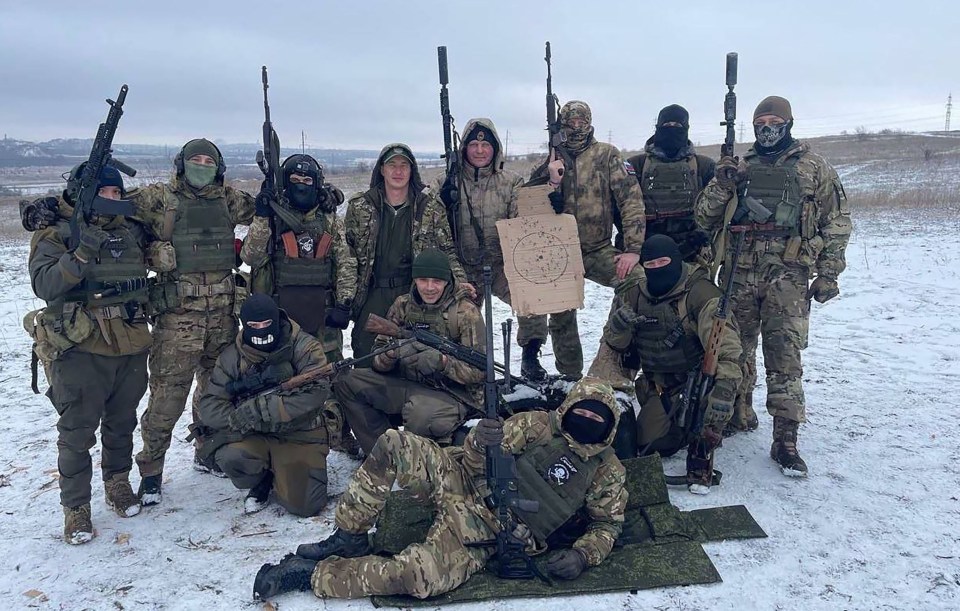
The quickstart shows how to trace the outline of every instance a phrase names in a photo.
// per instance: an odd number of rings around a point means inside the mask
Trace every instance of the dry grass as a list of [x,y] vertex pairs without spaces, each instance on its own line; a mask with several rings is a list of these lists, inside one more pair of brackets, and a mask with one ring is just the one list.
[[852,209],[916,209],[960,212],[960,193],[955,189],[936,187],[921,186],[900,190],[857,191],[848,193],[848,201]]

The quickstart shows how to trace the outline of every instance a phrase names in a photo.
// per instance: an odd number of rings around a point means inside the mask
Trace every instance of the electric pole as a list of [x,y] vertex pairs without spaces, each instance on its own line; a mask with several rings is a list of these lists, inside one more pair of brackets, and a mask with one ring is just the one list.
[[506,131],[504,146],[504,157],[505,159],[509,157],[509,152],[508,154],[509,148],[510,132],[508,128]]
[[612,144],[612,137],[613,133],[611,129],[609,132],[608,130],[608,144]]
[[744,130],[745,122],[741,120],[739,128],[740,135],[739,136],[739,141],[742,143],[744,140]]
[[948,100],[946,106],[945,127],[944,131],[949,132],[950,130],[950,122],[952,106],[952,91],[948,96]]

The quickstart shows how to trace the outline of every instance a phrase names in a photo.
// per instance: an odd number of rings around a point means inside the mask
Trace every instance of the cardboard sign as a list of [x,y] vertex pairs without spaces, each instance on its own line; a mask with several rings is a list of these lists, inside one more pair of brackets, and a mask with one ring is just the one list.
[[499,233],[504,262],[504,271],[510,288],[512,307],[517,314],[523,316],[555,313],[584,307],[584,268],[578,235],[576,219],[570,214],[555,214],[551,208],[549,214],[540,214],[497,221],[496,225]]
[[517,190],[517,199],[518,217],[524,217],[538,215],[556,214],[550,204],[548,194],[555,189],[546,185],[541,186],[523,187]]

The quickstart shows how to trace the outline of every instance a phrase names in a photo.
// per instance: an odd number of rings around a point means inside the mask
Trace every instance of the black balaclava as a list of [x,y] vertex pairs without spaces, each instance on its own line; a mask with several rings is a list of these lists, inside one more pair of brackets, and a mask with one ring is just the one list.
[[647,290],[652,297],[659,297],[667,294],[676,286],[682,275],[682,256],[678,246],[674,240],[667,235],[657,234],[647,238],[641,248],[641,261],[645,263],[663,257],[669,257],[671,261],[668,265],[653,269],[644,268],[647,281]]
[[[607,439],[615,421],[614,415],[609,407],[601,401],[586,398],[571,405],[562,418],[561,425],[564,430],[579,443],[586,445],[601,443]],[[574,408],[582,408],[599,415],[603,418],[603,422],[598,422],[585,416],[580,415],[573,412]]]
[[[287,199],[295,209],[305,212],[315,208],[318,204],[318,195],[322,180],[322,175],[320,167],[317,161],[309,155],[297,154],[286,159],[281,168],[283,178],[284,192]],[[312,185],[290,182],[290,176],[295,173],[304,176],[309,176],[314,180]]]
[[[686,109],[679,105],[674,104],[666,107],[661,110],[658,116],[656,130],[654,136],[654,144],[658,147],[670,158],[675,157],[678,153],[688,142],[689,120],[689,115]],[[665,126],[664,123],[679,123],[679,126]]]
[[[241,308],[240,317],[242,328],[242,341],[247,345],[259,351],[272,352],[280,345],[280,335],[281,329],[279,308],[271,297],[261,293],[252,295],[246,300]],[[269,326],[263,329],[254,329],[248,326],[247,322],[262,322],[268,320],[272,321]]]

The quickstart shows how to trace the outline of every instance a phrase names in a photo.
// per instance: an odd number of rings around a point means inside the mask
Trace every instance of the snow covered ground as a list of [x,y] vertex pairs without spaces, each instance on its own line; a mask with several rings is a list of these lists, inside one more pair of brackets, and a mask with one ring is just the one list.
[[[760,408],[761,430],[728,439],[718,454],[718,467],[725,472],[724,483],[705,498],[672,489],[672,501],[683,509],[745,503],[769,535],[768,539],[707,544],[706,548],[725,581],[721,584],[536,602],[537,607],[595,609],[958,609],[960,600],[960,228],[957,212],[922,213],[903,210],[855,214],[856,231],[847,252],[849,268],[841,278],[842,297],[825,305],[814,304],[805,375],[809,422],[801,428],[800,448],[812,472],[807,481],[785,479],[767,456],[772,419]],[[74,548],[61,542],[62,519],[57,492],[55,412],[46,399],[29,391],[28,341],[21,329],[21,315],[36,306],[25,274],[27,243],[9,239],[0,243],[0,403],[5,415],[0,447],[0,605],[4,608],[79,609],[263,609],[251,599],[252,579],[262,562],[276,560],[302,542],[320,539],[332,530],[333,505],[318,519],[298,519],[273,506],[254,516],[241,515],[243,494],[226,481],[192,471],[185,418],[178,427],[165,475],[163,504],[125,520],[106,509],[97,475],[94,484],[93,517],[98,536],[92,543]],[[611,292],[589,286],[580,322],[588,364],[594,354]],[[284,595],[274,603],[280,609],[369,609],[369,601],[321,601],[305,593]],[[333,453],[330,467],[331,491],[341,493],[357,463]],[[495,609],[525,609],[531,601],[505,600],[492,604]],[[682,459],[671,459],[666,466],[671,473],[683,471]],[[489,609],[486,603],[459,608]],[[498,303],[498,319],[507,313]]]

